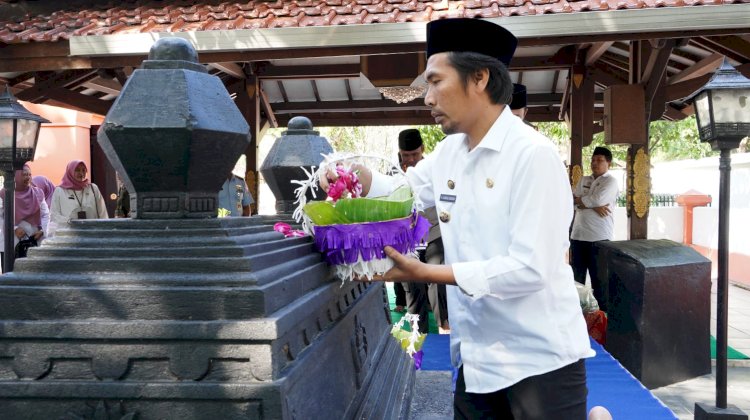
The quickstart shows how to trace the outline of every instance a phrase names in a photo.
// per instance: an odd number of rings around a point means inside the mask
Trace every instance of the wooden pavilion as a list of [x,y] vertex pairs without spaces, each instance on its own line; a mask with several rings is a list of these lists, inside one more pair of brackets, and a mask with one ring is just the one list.
[[[425,22],[448,17],[483,18],[501,24],[519,37],[519,47],[510,67],[514,81],[528,85],[529,121],[567,121],[571,128],[571,182],[581,176],[581,148],[591,143],[593,134],[603,130],[609,143],[630,144],[628,200],[631,239],[645,238],[649,188],[648,122],[661,119],[679,120],[693,113],[683,99],[703,85],[725,57],[744,74],[750,76],[750,1],[744,0],[295,0],[262,1],[72,0],[64,3],[45,0],[0,0],[0,86],[7,85],[20,100],[59,106],[105,115],[130,74],[145,58],[155,38],[175,35],[191,40],[210,72],[220,77],[253,129],[253,144],[247,149],[249,182],[257,188],[257,141],[269,127],[285,126],[291,117],[304,114],[317,126],[433,124],[422,98],[410,96],[408,86],[417,86],[424,66]],[[386,97],[395,94],[407,102],[399,103]]]

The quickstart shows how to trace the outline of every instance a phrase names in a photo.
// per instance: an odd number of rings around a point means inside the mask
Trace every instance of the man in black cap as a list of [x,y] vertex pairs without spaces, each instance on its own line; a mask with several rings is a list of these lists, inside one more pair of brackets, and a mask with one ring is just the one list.
[[[565,169],[552,142],[511,114],[508,104],[512,94],[512,84],[507,67],[517,44],[516,38],[502,27],[480,19],[440,19],[427,24],[426,106],[447,136],[434,151],[406,172],[407,180],[424,205],[437,207],[445,254],[445,265],[426,264],[404,256],[389,246],[384,249],[396,266],[373,280],[396,281],[409,280],[447,284],[449,314],[451,325],[451,360],[459,368],[454,397],[455,418],[586,419],[586,376],[584,358],[593,356],[570,265],[563,259],[569,244],[568,233],[573,213],[573,201]],[[359,175],[365,195],[382,196],[394,187],[387,177],[363,168]]]
[[[415,282],[402,282],[406,295],[407,309],[409,313],[419,315],[418,325],[420,333],[428,333],[429,326],[428,307],[432,309],[440,333],[449,333],[449,326],[447,308],[446,286],[442,284]],[[399,132],[399,157],[404,170],[414,166],[423,159],[424,146],[420,132],[416,129],[407,129]],[[434,206],[424,210],[424,215],[429,221],[431,226],[427,241],[427,245],[420,259],[425,262],[436,264],[442,264],[444,259],[443,254],[443,246],[441,238],[438,218]],[[401,283],[395,282],[393,288]]]
[[522,84],[513,83],[513,90],[512,99],[509,105],[512,113],[517,116],[524,121],[527,113],[527,93],[526,86]]

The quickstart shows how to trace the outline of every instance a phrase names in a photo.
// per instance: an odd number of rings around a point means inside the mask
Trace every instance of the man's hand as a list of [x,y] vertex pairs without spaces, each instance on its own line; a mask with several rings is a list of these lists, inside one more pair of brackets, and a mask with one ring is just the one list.
[[23,238],[26,234],[23,228],[18,227],[17,229],[16,227],[14,232],[16,237],[19,239]]
[[419,281],[425,274],[428,265],[415,258],[410,258],[405,256],[390,246],[386,246],[384,249],[386,255],[394,261],[394,267],[382,275],[382,280],[385,281],[393,282],[402,281]]
[[38,231],[31,236],[37,241],[41,239],[44,234],[44,232],[40,230],[41,231]]
[[423,263],[417,259],[406,257],[390,246],[386,246],[384,250],[387,256],[392,259],[395,266],[382,275],[376,275],[372,278],[362,277],[355,277],[354,280],[359,281],[382,281],[386,282],[419,281],[420,277],[425,275],[425,271],[427,264]]
[[[359,182],[362,186],[362,196],[367,196],[372,183],[372,171],[364,165],[357,163],[351,165],[351,170],[356,171]],[[327,193],[331,184],[337,180],[338,176],[335,170],[328,168],[326,172],[325,176],[321,175],[319,181],[320,188]]]
[[356,278],[353,280],[364,281],[380,281],[395,282],[404,281],[426,283],[433,283],[451,285],[455,285],[456,283],[453,271],[451,265],[440,265],[423,263],[417,259],[407,257],[403,255],[390,246],[384,248],[386,255],[394,261],[395,266],[382,275],[376,275],[373,279],[363,278]]
[[610,209],[608,204],[605,204],[607,205],[592,208],[599,216],[604,217],[609,216],[607,215],[611,214],[611,209]]

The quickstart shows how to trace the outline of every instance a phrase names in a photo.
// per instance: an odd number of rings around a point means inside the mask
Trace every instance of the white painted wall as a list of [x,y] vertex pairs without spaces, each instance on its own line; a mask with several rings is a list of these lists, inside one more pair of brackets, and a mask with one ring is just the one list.
[[[693,243],[699,245],[715,249],[718,247],[718,207],[700,207],[694,209]],[[732,252],[750,255],[750,208],[734,208],[730,208],[729,233],[729,250]]]
[[[648,239],[669,239],[681,243],[683,239],[683,228],[684,212],[682,207],[652,207],[650,209],[647,230],[648,228]],[[615,227],[614,232],[615,240],[628,240],[628,222],[625,209],[624,207],[616,207],[614,214],[615,218]]]

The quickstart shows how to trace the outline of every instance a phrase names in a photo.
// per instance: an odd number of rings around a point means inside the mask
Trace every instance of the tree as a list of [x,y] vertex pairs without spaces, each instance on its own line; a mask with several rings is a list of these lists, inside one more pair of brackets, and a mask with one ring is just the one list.
[[[709,156],[714,156],[718,153],[711,150],[710,145],[700,142],[695,117],[689,117],[679,121],[655,121],[650,124],[649,141],[649,152],[652,162],[668,161],[686,159],[697,159]],[[570,132],[566,123],[558,122],[543,122],[536,124],[537,128],[560,147],[569,147]],[[627,159],[627,153],[628,145],[605,145],[603,133],[598,133],[593,136],[593,140],[590,145],[583,148],[582,155],[585,159],[591,155],[595,147],[602,146],[609,148],[612,152],[614,161],[618,164],[624,166]],[[586,173],[590,171],[587,165],[583,165]]]
[[438,142],[440,142],[445,136],[440,126],[436,124],[437,125],[430,125],[418,126],[417,128],[419,131],[422,138],[425,149],[424,152],[429,153],[433,151]]
[[709,144],[701,142],[698,132],[695,117],[691,116],[680,121],[671,122],[665,121],[656,121],[651,123],[650,128],[650,146],[652,162],[668,161],[686,159],[697,159],[712,156],[717,156],[718,152],[712,151]]

